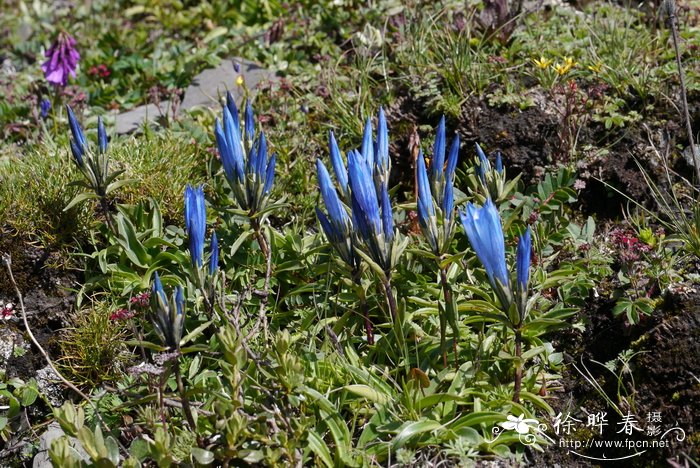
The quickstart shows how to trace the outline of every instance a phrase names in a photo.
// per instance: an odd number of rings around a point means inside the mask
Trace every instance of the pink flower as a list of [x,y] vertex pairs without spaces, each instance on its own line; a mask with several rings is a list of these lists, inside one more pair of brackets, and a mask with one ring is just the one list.
[[53,85],[65,87],[68,82],[68,76],[76,77],[75,69],[76,70],[80,55],[75,48],[76,42],[74,38],[65,32],[60,32],[56,40],[45,54],[48,60],[43,63],[41,67],[45,75],[46,80]]

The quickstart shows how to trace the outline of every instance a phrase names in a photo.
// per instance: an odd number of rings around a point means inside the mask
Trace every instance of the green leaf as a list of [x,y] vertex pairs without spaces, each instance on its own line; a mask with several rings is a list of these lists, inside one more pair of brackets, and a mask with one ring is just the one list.
[[191,453],[197,463],[204,465],[208,465],[214,462],[214,455],[211,451],[196,447],[191,448]]
[[74,197],[69,203],[63,210],[65,212],[69,210],[77,204],[86,200],[99,198],[95,193],[91,192],[82,192]]
[[327,467],[331,468],[336,465],[334,465],[333,459],[327,446],[321,437],[314,431],[310,429],[307,439],[308,445],[311,450]]
[[389,402],[391,399],[389,395],[382,393],[375,389],[366,385],[360,385],[356,384],[354,385],[348,385],[344,387],[344,389],[354,394],[372,401],[376,403],[384,404]]
[[219,26],[211,31],[201,40],[206,44],[213,40],[227,33],[228,32],[228,28],[221,26]]
[[398,448],[402,446],[412,438],[417,435],[436,430],[443,427],[442,423],[432,420],[420,420],[407,425],[394,439],[392,444],[394,448]]

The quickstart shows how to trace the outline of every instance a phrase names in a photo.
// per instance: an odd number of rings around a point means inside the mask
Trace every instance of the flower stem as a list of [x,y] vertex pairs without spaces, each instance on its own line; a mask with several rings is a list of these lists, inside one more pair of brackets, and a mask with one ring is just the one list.
[[179,358],[175,360],[173,365],[178,389],[180,395],[183,411],[189,426],[192,431],[196,433],[196,424],[193,417],[191,408],[187,397],[186,392],[182,378],[179,365]]
[[391,283],[391,274],[387,272],[386,276],[386,280],[382,283],[384,283],[384,290],[388,305],[392,321],[396,320],[397,312],[397,307],[395,298],[393,294]]
[[265,341],[269,341],[269,335],[267,319],[267,308],[269,293],[269,287],[272,269],[272,260],[269,242],[263,233],[261,225],[257,218],[251,218],[251,224],[254,230],[256,239],[260,247],[266,262],[266,271],[263,291],[260,295],[259,320],[263,326]]
[[523,369],[523,364],[521,360],[522,352],[522,333],[520,327],[514,329],[515,337],[515,348],[516,364],[514,386],[514,392],[513,401],[518,404],[520,401],[521,386]]
[[[453,300],[452,292],[448,282],[446,269],[443,266],[440,270],[440,279],[445,300],[445,306],[443,312],[445,313],[456,314],[456,309]],[[457,348],[457,338],[458,330],[453,328],[453,346],[455,369],[459,368]],[[443,346],[443,357],[444,365],[447,366],[446,352]],[[452,317],[451,326],[457,328],[456,317]],[[442,334],[445,335],[446,331],[442,329]],[[442,336],[443,345],[444,345],[445,338]],[[448,316],[443,319],[448,321]]]
[[[361,308],[364,320],[364,325],[366,333],[368,345],[374,345],[374,337],[373,326],[370,319],[369,315],[369,311],[366,299],[363,293],[361,296]],[[352,275],[354,284],[361,290],[361,272],[359,268],[353,268]]]

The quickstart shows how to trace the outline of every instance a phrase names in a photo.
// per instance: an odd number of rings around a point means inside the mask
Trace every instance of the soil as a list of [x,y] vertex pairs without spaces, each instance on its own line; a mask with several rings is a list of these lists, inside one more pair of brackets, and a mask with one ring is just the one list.
[[[624,447],[599,449],[583,448],[576,450],[556,445],[561,444],[560,440],[555,439],[556,444],[546,449],[544,453],[533,452],[529,455],[534,466],[599,466],[605,457],[604,466],[667,466],[671,460],[685,467],[686,456],[696,460],[700,455],[700,379],[700,293],[684,297],[668,294],[664,301],[664,307],[638,326],[630,327],[621,320],[611,316],[612,302],[596,301],[582,315],[587,326],[583,332],[572,329],[560,332],[554,337],[555,349],[563,350],[569,362],[559,389],[552,392],[550,403],[556,411],[583,421],[577,425],[579,430],[561,438],[584,441],[588,440],[637,441],[660,439],[661,434],[649,437],[645,432],[634,432],[633,436],[618,432],[622,427],[622,418],[607,405],[604,396],[592,386],[574,366],[584,373],[589,372],[607,396],[618,405],[624,415],[631,414],[642,430],[655,423],[648,421],[650,414],[659,413],[661,421],[655,424],[662,428],[662,433],[671,428],[681,428],[684,434],[674,431],[665,437],[669,447],[629,449]],[[618,377],[600,365],[614,360],[627,350],[636,355],[629,360],[629,372],[622,374],[623,390],[618,389]],[[608,425],[601,436],[584,427],[589,413],[607,412]],[[617,361],[616,373],[620,374],[621,363]],[[644,452],[638,456],[631,456],[636,452]],[[617,397],[620,392],[625,399]]]

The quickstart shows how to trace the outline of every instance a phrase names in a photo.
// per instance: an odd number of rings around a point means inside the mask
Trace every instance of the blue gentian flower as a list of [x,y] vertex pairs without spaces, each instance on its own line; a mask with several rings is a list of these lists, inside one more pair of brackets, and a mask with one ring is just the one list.
[[502,156],[500,151],[497,151],[496,155],[495,168],[496,172],[500,174],[504,173],[503,172],[503,169]]
[[442,180],[444,168],[446,140],[445,118],[443,115],[439,123],[433,148],[433,158],[430,169],[430,173],[431,179],[438,183]]
[[52,106],[50,100],[49,100],[45,98],[41,100],[40,105],[40,115],[42,119],[46,119],[50,110]]
[[349,183],[351,191],[352,216],[353,224],[359,232],[360,237],[368,249],[370,257],[386,271],[391,270],[391,259],[392,243],[394,235],[393,228],[393,214],[386,184],[381,184],[379,196],[378,196],[373,179],[373,173],[370,161],[357,151],[351,151],[348,156]]
[[102,154],[106,153],[108,142],[106,131],[101,117],[98,117],[98,154]]
[[205,202],[203,186],[194,188],[187,184],[185,192],[185,218],[186,230],[189,240],[189,247],[192,263],[195,268],[203,266],[204,241],[206,226],[206,217]]
[[518,245],[516,261],[516,274],[518,290],[525,291],[527,288],[529,277],[529,272],[531,252],[532,245],[531,244],[531,232],[528,226],[525,232],[520,238]]
[[453,216],[454,200],[454,182],[455,174],[458,158],[460,143],[459,134],[454,137],[449,151],[447,163],[445,170],[445,183],[444,194],[441,206],[444,215],[447,220],[451,220]]
[[255,127],[254,114],[251,102],[247,99],[245,109],[245,128],[246,138],[250,141],[254,140],[255,132]]
[[155,271],[151,297],[152,320],[155,330],[159,337],[165,345],[174,350],[178,350],[184,326],[184,296],[182,287],[178,285],[172,298],[173,299],[169,299],[164,290],[159,275]]
[[345,201],[349,203],[350,197],[349,198],[348,179],[347,170],[337,143],[332,130],[329,133],[329,149],[332,165],[336,179],[340,187],[341,193]]
[[316,163],[317,173],[320,188],[325,207],[328,212],[328,217],[323,211],[317,207],[316,212],[321,226],[329,241],[338,252],[343,260],[351,267],[355,267],[357,260],[355,257],[352,246],[352,224],[344,206],[343,206],[333,185],[329,174],[325,166],[321,160],[317,159]]
[[66,106],[68,115],[69,125],[72,135],[70,142],[71,149],[75,162],[79,167],[83,167],[84,163],[83,158],[87,149],[87,145],[85,137],[81,127],[76,118],[75,115],[70,106]]
[[478,143],[476,143],[476,149],[477,155],[479,159],[479,165],[476,169],[479,177],[483,183],[486,183],[486,175],[491,169],[490,163],[487,157]]
[[440,248],[439,244],[437,227],[436,214],[425,164],[425,160],[421,151],[416,160],[417,188],[417,208],[419,224],[434,253],[438,253]]
[[375,145],[375,165],[382,183],[388,183],[388,177],[391,167],[389,155],[388,130],[387,124],[384,112],[382,107],[380,107],[378,115],[377,138]]
[[[444,116],[442,117],[437,129],[430,168],[426,168],[425,161],[421,152],[416,162],[417,203],[419,223],[423,233],[429,243],[434,254],[440,255],[451,242],[454,224],[453,220],[454,198],[454,180],[460,143],[459,138],[456,134],[451,144],[446,164],[445,160],[446,136]],[[440,207],[440,212],[436,214],[435,207]],[[442,230],[438,230],[438,226],[442,226]]]
[[236,131],[240,131],[240,127],[239,112],[235,102],[235,100],[230,92],[227,92],[226,99],[226,106],[230,113],[233,120],[233,127]]
[[496,290],[502,289],[509,290],[509,277],[506,266],[504,238],[500,216],[498,210],[491,199],[487,199],[483,207],[477,208],[471,203],[467,204],[466,212],[460,211],[461,220],[471,245],[480,261],[486,270],[489,280]]
[[211,238],[210,245],[209,271],[209,275],[214,275],[218,269],[219,255],[219,244],[217,235],[215,231],[214,231]]

